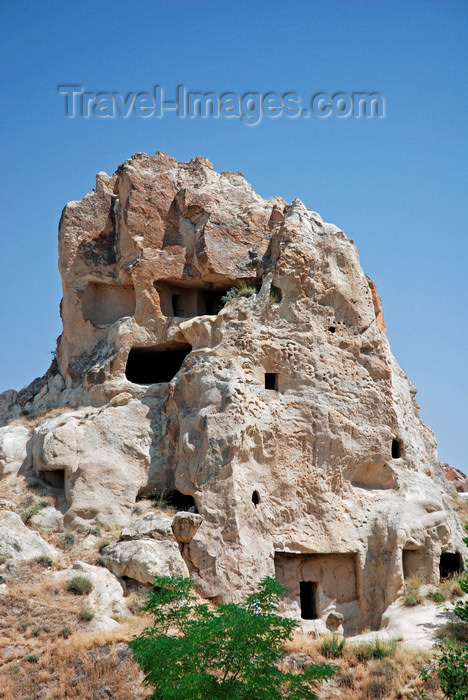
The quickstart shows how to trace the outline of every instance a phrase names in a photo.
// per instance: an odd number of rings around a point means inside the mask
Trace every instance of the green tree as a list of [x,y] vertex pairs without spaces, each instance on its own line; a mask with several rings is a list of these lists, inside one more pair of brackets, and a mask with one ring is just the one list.
[[268,577],[261,581],[256,592],[240,604],[221,604],[214,606],[198,603],[192,593],[193,580],[181,577],[157,577],[142,609],[152,614],[154,625],[146,629],[129,643],[135,657],[145,675],[145,683],[154,689],[148,700],[176,699],[180,700],[211,699],[273,700],[287,697],[291,700],[313,699],[317,697],[314,691],[318,682],[332,676],[336,670],[328,664],[312,665],[302,673],[294,674],[281,670],[278,665],[284,655],[284,644],[291,636],[298,623],[277,614],[279,597],[285,589],[274,577]]

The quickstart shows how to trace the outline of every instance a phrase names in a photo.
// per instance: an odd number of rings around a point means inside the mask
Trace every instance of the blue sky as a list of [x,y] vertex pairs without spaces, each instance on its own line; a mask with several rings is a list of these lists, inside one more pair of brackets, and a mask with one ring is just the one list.
[[[439,443],[439,458],[467,470],[467,229],[467,54],[468,4],[446,0],[376,2],[339,0],[244,2],[121,1],[79,2],[2,0],[0,11],[3,107],[0,112],[2,152],[0,294],[2,325],[0,349],[0,390],[23,387],[47,369],[61,326],[58,309],[62,289],[57,269],[57,224],[65,202],[80,198],[94,187],[96,171],[111,172],[134,152],[162,150],[183,161],[200,154],[209,158],[218,170],[240,170],[263,197],[280,195],[290,202],[297,196],[356,241],[364,271],[378,283],[393,352],[417,388],[423,419],[434,429]],[[384,119],[265,119],[255,127],[229,119],[181,119],[171,113],[163,118],[66,119],[63,98],[56,89],[59,84],[78,84],[91,91],[145,91],[161,84],[170,99],[179,83],[193,91],[298,93],[304,100],[318,92],[380,91],[387,103]]]

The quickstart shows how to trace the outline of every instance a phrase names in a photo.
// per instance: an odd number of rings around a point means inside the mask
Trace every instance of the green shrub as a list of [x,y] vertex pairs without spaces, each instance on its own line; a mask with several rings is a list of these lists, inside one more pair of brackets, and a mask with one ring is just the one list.
[[25,658],[26,661],[30,663],[37,663],[39,659],[38,655],[33,653],[29,653]]
[[42,556],[38,557],[36,561],[40,564],[46,567],[49,567],[53,565],[53,559],[47,555],[40,555]]
[[255,286],[245,283],[239,283],[238,285],[230,289],[222,296],[221,301],[224,305],[233,299],[237,297],[243,297],[252,296],[257,294],[258,290]]
[[143,607],[145,611],[153,615],[153,627],[146,629],[129,643],[135,659],[145,674],[145,683],[155,690],[146,700],[213,698],[262,698],[270,700],[316,698],[315,689],[318,682],[334,675],[335,669],[327,664],[312,664],[301,673],[294,674],[280,670],[277,663],[284,657],[284,645],[298,625],[294,620],[277,615],[278,598],[285,590],[275,578],[265,578],[259,585],[257,591],[240,604],[231,603],[214,606],[199,604],[191,593],[193,580],[181,577],[157,577]]
[[340,639],[336,633],[324,639],[319,648],[321,655],[327,658],[336,658],[342,656],[343,650],[345,643],[345,638]]
[[72,592],[77,595],[85,595],[90,593],[93,589],[93,584],[90,579],[85,576],[81,575],[75,575],[71,580],[68,585],[68,590]]
[[269,296],[269,301],[274,304],[277,304],[281,302],[281,292],[276,288],[271,286]]
[[94,612],[86,608],[82,608],[80,611],[79,615],[79,619],[83,621],[91,621],[94,617]]
[[411,588],[405,593],[403,601],[405,606],[414,606],[419,605],[422,601],[422,597],[418,589]]
[[440,592],[436,591],[429,594],[428,594],[427,598],[433,602],[437,604],[443,603],[446,599],[445,598]]
[[71,549],[74,545],[76,541],[75,535],[69,530],[66,530],[59,540],[59,546],[63,549]]
[[22,511],[20,516],[25,524],[29,523],[33,516],[40,512],[43,508],[43,506],[40,502],[36,504],[32,505]]
[[68,639],[72,633],[72,631],[70,627],[66,626],[64,626],[60,631],[59,635],[65,639]]

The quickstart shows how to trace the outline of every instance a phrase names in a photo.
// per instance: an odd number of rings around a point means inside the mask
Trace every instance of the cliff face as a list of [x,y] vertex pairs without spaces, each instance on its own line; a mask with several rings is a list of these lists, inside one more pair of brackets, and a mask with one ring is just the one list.
[[346,632],[379,625],[381,614],[402,590],[404,578],[419,572],[428,582],[439,579],[439,564],[455,567],[463,548],[460,526],[450,507],[446,484],[438,463],[434,435],[420,420],[414,388],[390,352],[377,286],[362,272],[354,242],[296,200],[290,205],[280,198],[261,199],[239,173],[215,173],[210,163],[199,157],[187,164],[160,153],[150,157],[137,153],[110,177],[100,172],[95,191],[65,207],[60,223],[59,257],[63,286],[63,334],[59,340],[56,363],[29,395],[4,394],[0,409],[12,419],[22,410],[35,414],[61,408],[32,422],[17,420],[1,430],[0,464],[5,475],[30,468],[58,485],[63,480],[68,509],[65,518],[70,526],[83,527],[94,521],[128,525],[137,498],[164,493],[180,508],[197,512],[176,516],[172,526],[186,564],[205,596],[235,599],[263,576],[276,572],[288,590],[287,613],[304,619],[343,622]]

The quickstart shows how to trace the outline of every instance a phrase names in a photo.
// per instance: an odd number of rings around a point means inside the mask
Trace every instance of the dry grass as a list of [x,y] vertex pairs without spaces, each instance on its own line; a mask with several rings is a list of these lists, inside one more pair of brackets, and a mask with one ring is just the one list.
[[129,651],[126,642],[148,625],[148,618],[141,615],[129,618],[115,631],[94,633],[89,631],[90,621],[82,615],[83,601],[64,587],[48,580],[45,568],[40,562],[11,563],[8,572],[8,591],[0,597],[0,698],[7,700],[29,700],[36,697],[45,700],[58,700],[64,698],[90,699],[106,697],[136,699],[144,698],[147,693],[142,684],[142,676]]
[[[321,700],[364,700],[371,699],[398,700],[402,698],[419,698],[423,688],[431,700],[440,700],[443,696],[436,681],[430,681],[425,684],[419,677],[419,673],[422,668],[429,665],[432,657],[431,653],[397,645],[394,653],[382,659],[362,659],[361,646],[347,643],[343,646],[342,655],[331,661],[338,668],[335,677],[320,687],[318,694]],[[296,634],[291,642],[287,644],[287,653],[307,654],[315,664],[329,661],[320,652],[321,641],[315,639],[310,635]]]

